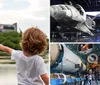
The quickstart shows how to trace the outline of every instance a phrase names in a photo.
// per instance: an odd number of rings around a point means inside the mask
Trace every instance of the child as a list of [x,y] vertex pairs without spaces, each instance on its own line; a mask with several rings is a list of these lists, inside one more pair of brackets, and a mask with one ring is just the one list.
[[27,29],[22,35],[22,40],[21,45],[22,51],[16,50],[13,49],[2,45],[1,43],[0,46],[0,50],[7,52],[11,54],[11,59],[14,59],[16,62],[17,77],[18,79],[18,85],[43,85],[43,81],[45,84],[45,85],[49,85],[49,79],[47,75],[44,61],[39,55],[45,48],[47,44],[46,37],[44,33],[40,30],[37,28],[32,27],[32,28]]

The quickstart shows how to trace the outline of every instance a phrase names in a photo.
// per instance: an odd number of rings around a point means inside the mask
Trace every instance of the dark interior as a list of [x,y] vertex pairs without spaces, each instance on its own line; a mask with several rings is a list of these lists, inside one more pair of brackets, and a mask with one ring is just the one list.
[[100,11],[100,0],[51,0],[50,4],[52,5],[57,4],[62,4],[67,3],[68,5],[70,1],[74,4],[80,4],[85,10],[86,11]]

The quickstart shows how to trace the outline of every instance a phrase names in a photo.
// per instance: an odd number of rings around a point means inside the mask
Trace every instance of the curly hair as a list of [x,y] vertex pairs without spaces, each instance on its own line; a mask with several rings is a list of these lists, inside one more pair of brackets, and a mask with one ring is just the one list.
[[44,51],[44,50],[47,45],[46,35],[39,29],[35,27],[32,27],[28,29],[23,33],[22,38],[21,44],[22,50],[27,52],[32,55],[39,54],[43,51]]

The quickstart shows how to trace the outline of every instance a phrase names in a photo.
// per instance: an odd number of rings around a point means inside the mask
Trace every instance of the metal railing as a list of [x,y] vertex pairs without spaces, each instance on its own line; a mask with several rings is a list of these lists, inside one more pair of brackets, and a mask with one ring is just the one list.
[[85,33],[81,32],[76,32],[78,33],[74,32],[52,32],[51,35],[51,42],[100,42],[100,33],[94,33],[94,36],[91,36]]

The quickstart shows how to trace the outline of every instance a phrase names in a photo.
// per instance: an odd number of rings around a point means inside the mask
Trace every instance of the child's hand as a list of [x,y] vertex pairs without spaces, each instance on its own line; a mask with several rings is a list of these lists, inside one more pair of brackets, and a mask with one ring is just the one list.
[[1,47],[3,45],[1,44],[0,44]]
[[1,44],[0,45],[0,50],[5,51],[3,52],[7,52],[11,54],[13,49],[8,47]]

